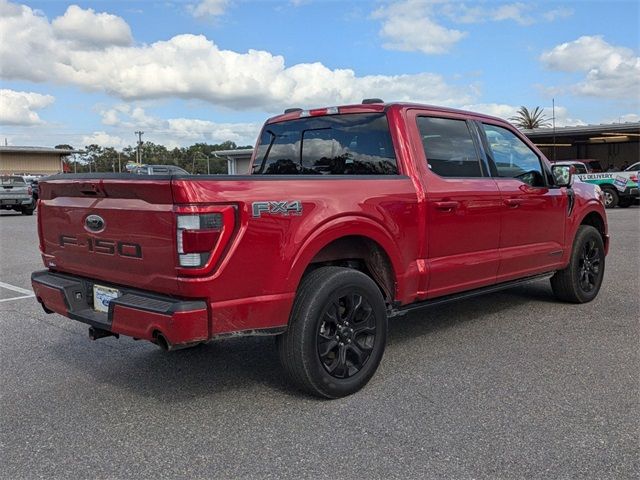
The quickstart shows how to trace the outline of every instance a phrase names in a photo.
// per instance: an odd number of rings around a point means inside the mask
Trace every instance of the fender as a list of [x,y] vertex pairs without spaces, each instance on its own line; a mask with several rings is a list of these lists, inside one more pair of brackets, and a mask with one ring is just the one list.
[[391,261],[397,285],[397,293],[404,291],[404,276],[405,266],[399,249],[393,238],[382,225],[367,217],[354,215],[347,215],[335,218],[327,222],[317,229],[306,239],[297,253],[292,264],[289,275],[286,280],[286,291],[296,291],[303,274],[313,258],[326,246],[334,241],[347,236],[360,236],[368,238],[381,246]]
[[[568,265],[573,247],[573,243],[578,230],[579,226],[583,224],[589,215],[596,214],[602,220],[604,228],[604,233],[605,254],[608,254],[609,243],[608,238],[608,230],[606,213],[601,203],[595,199],[590,199],[586,201],[583,198],[582,200],[576,207],[572,216],[567,218],[565,234],[565,246],[563,258],[563,262],[564,266]],[[577,194],[576,198],[580,198]]]

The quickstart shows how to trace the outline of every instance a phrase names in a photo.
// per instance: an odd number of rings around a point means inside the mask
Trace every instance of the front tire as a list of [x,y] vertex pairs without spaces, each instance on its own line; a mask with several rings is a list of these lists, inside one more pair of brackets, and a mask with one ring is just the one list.
[[556,272],[551,279],[552,290],[557,298],[564,301],[575,303],[585,303],[595,299],[600,289],[605,271],[605,257],[604,244],[601,236],[596,228],[586,225],[580,225],[574,241],[569,265],[563,270]]
[[288,330],[277,338],[277,346],[282,365],[294,383],[303,390],[314,395],[329,398],[337,398],[352,394],[364,387],[374,374],[383,356],[387,335],[387,317],[385,304],[380,290],[372,279],[360,271],[339,267],[323,267],[313,271],[302,279],[294,304]]

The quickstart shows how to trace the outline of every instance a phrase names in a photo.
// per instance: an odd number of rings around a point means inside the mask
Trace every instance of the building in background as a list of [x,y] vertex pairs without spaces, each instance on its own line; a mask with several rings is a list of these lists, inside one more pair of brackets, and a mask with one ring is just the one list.
[[224,159],[227,161],[227,173],[230,175],[241,175],[250,174],[249,170],[251,158],[254,149],[249,148],[247,149],[223,150],[213,152],[216,157]]
[[65,171],[65,167],[64,160],[70,155],[79,151],[67,149],[59,149],[48,147],[16,146],[0,146],[0,174],[17,174],[40,175],[49,175]]
[[542,128],[522,131],[542,151],[549,160],[570,160],[593,159],[599,160],[601,164],[605,169],[610,165],[619,170],[625,162],[630,165],[640,160],[640,122],[626,123],[593,125],[566,127],[559,127],[555,129],[555,136],[553,128]]

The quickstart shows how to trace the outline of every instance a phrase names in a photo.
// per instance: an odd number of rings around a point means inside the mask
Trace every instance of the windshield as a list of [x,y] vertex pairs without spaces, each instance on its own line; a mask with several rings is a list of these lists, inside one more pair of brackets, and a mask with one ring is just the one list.
[[266,125],[261,134],[253,166],[253,174],[338,174],[366,175],[377,174],[398,174],[397,166],[386,115],[382,113],[368,114],[350,114],[305,118]]
[[0,177],[0,183],[3,185],[9,185],[22,186],[26,185],[26,183],[22,177],[14,176],[4,176]]

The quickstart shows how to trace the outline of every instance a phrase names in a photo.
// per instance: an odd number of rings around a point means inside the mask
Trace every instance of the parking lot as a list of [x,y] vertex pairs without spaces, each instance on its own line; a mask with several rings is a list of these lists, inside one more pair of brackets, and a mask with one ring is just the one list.
[[126,338],[89,341],[86,326],[57,315],[46,315],[30,294],[30,272],[42,268],[37,247],[36,218],[6,213],[0,214],[0,426],[0,475],[4,478],[173,478],[177,477],[344,478],[638,478],[640,467],[640,257],[640,208],[608,210],[612,240],[602,292],[593,303],[582,305],[561,304],[553,300],[548,280],[396,319],[390,322],[390,342],[378,373],[363,391],[342,400],[324,401],[306,396],[288,386],[278,363],[272,338],[249,338],[220,341],[192,349],[166,353],[154,345]]

